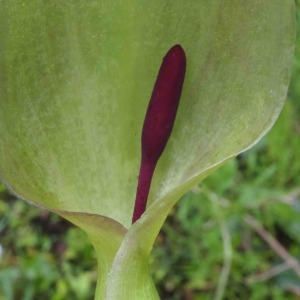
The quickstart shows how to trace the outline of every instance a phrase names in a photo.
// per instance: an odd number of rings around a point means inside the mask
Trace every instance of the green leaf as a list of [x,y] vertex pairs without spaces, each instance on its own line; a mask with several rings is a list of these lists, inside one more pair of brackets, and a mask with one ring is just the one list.
[[[97,299],[118,299],[158,299],[148,271],[148,257],[154,241],[170,209],[181,195],[225,162],[253,145],[272,127],[283,105],[289,83],[295,36],[294,4],[292,0],[178,1],[133,1],[130,5],[123,1],[82,1],[0,0],[0,134],[0,174],[3,182],[21,198],[58,213],[84,229],[90,237],[97,251],[103,271],[97,292]],[[146,109],[160,64],[164,55],[175,44],[182,44],[187,56],[187,70],[183,93],[173,133],[154,174],[147,211],[137,223],[131,224],[140,159],[140,135]]]

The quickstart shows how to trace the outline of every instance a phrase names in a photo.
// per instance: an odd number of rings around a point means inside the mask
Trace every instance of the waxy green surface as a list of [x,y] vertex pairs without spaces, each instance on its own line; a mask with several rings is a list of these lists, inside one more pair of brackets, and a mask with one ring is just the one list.
[[[256,143],[273,125],[285,100],[290,77],[295,35],[294,4],[292,0],[247,0],[151,1],[82,1],[0,0],[0,177],[19,197],[58,213],[84,229],[90,237],[98,253],[100,273],[96,299],[158,299],[148,271],[148,257],[155,239],[170,209],[181,195],[226,161]],[[187,55],[187,72],[182,96],[173,132],[155,172],[146,214],[136,223],[131,225],[140,159],[140,135],[145,114],[157,73],[164,55],[175,44],[181,44]]]

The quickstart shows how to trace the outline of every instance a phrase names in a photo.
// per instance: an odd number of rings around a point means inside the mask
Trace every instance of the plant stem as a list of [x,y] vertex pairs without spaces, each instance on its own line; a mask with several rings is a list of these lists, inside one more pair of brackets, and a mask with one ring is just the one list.
[[231,236],[229,228],[226,220],[223,213],[223,209],[220,204],[222,203],[222,199],[217,196],[217,195],[204,190],[204,192],[208,197],[213,205],[214,214],[219,224],[223,243],[223,257],[224,261],[220,276],[220,277],[214,298],[214,300],[221,300],[223,297],[225,292],[229,277],[231,268],[232,258],[233,254],[232,249]]
[[229,276],[230,274],[232,258],[232,254],[231,237],[229,229],[226,221],[222,219],[223,220],[219,220],[222,238],[223,240],[223,246],[224,262],[221,273],[218,285],[214,299],[217,300],[221,300],[223,297],[228,281]]

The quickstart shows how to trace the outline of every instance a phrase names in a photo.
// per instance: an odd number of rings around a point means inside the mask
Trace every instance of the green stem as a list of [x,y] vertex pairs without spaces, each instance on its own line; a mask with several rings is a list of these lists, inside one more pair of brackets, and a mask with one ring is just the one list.
[[98,253],[97,252],[98,271],[98,276],[96,289],[95,296],[95,300],[104,300],[105,298],[105,293],[107,284],[107,280],[110,268],[111,268],[113,262],[111,259],[110,264],[107,259],[103,259],[102,255],[98,255]]
[[231,237],[227,222],[222,219],[223,220],[219,220],[222,238],[223,240],[223,245],[224,261],[219,281],[218,285],[214,299],[217,300],[221,300],[223,297],[228,281],[230,273],[231,267],[232,256]]
[[98,267],[98,278],[95,297],[95,300],[103,300],[107,299],[111,300],[115,298],[108,298],[105,296],[107,288],[109,275],[117,254],[127,230],[118,223],[111,219],[96,215],[84,213],[76,213],[61,211],[54,211],[83,229],[88,235],[95,249],[97,257]]
[[220,205],[222,199],[215,194],[211,193],[205,189],[203,189],[204,192],[210,200],[213,206],[214,215],[219,223],[223,244],[223,253],[224,261],[220,276],[220,277],[214,298],[214,300],[222,300],[225,292],[229,277],[231,268],[232,256],[233,255],[232,251],[231,236],[229,228],[225,216],[224,218],[224,213],[223,209]]
[[150,273],[149,266],[149,256],[150,252],[144,250],[145,248],[139,246],[137,240],[132,238],[131,234],[128,232],[116,256],[108,277],[106,294],[105,296],[105,300],[149,300],[158,300],[160,299]]

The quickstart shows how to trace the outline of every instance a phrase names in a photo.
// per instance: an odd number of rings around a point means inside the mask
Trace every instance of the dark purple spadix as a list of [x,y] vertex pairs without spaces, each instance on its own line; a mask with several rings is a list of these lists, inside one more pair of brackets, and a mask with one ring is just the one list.
[[186,65],[186,59],[184,49],[179,45],[174,45],[168,52],[164,58],[159,71],[147,110],[142,131],[142,156],[139,176],[134,210],[133,214],[132,223],[136,222],[144,212],[146,208],[148,196],[153,175],[156,165],[165,148],[173,127],[181,95],[185,75]]

